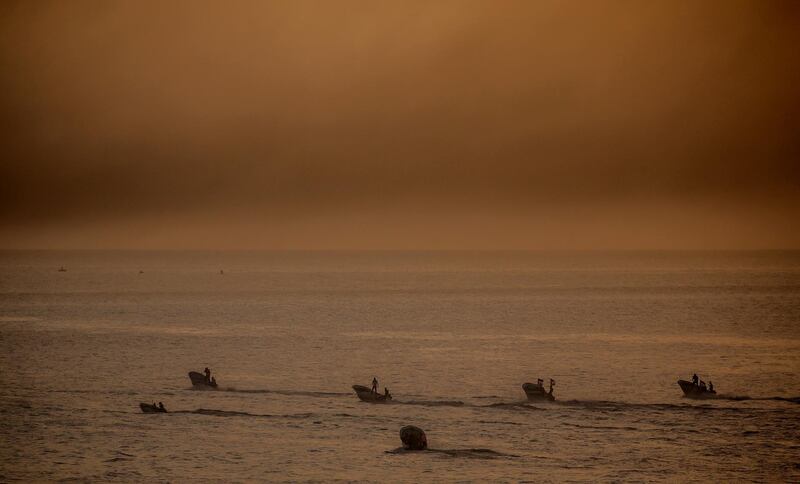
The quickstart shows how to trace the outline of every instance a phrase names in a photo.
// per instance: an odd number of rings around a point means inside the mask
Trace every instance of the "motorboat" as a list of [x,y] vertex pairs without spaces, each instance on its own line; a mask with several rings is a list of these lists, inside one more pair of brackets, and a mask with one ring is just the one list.
[[522,387],[529,401],[555,401],[555,398],[553,394],[553,389],[555,381],[551,379],[550,382],[549,392],[545,391],[542,380],[538,380],[538,383],[524,383]]
[[141,403],[139,405],[143,413],[167,413],[167,410],[163,406],[159,406],[155,404]]
[[206,376],[202,373],[192,371],[188,373],[188,375],[192,383],[194,389],[205,390],[216,390],[218,386],[215,379],[213,377],[210,381],[206,379]]
[[696,399],[710,399],[717,398],[717,394],[715,390],[707,388],[704,384],[696,384],[691,381],[679,380],[677,382],[683,392],[685,397]]
[[388,391],[384,394],[374,392],[368,387],[360,385],[353,385],[352,388],[356,393],[359,399],[366,402],[375,403],[386,403],[392,400],[392,396],[388,392]]

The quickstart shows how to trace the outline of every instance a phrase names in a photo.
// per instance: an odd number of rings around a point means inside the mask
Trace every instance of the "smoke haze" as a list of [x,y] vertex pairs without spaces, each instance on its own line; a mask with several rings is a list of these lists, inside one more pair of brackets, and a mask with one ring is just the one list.
[[375,1],[207,2],[8,2],[0,4],[0,91],[2,158],[0,165],[0,248],[573,249],[800,248],[800,88],[800,3],[785,1],[630,2],[490,1],[390,2]]

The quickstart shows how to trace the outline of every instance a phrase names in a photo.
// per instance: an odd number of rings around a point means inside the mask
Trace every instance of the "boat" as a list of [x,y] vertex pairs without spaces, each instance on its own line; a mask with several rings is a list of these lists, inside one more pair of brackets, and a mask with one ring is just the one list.
[[353,385],[352,388],[356,393],[359,399],[366,402],[375,403],[385,403],[390,402],[392,398],[390,394],[386,393],[387,394],[376,393],[371,390],[371,388],[365,386],[359,385]]
[[522,387],[529,401],[555,401],[555,398],[553,394],[553,387],[555,383],[551,378],[549,392],[546,392],[540,380],[538,384],[530,383],[524,383]]
[[201,373],[192,371],[192,372],[187,373],[192,383],[194,389],[207,390],[216,390],[218,386],[215,379],[210,380],[212,381],[207,381],[205,375]]
[[154,404],[140,403],[139,405],[143,413],[167,413],[167,410]]
[[717,394],[715,390],[709,389],[704,385],[693,384],[693,382],[684,380],[678,380],[677,382],[684,394],[684,397],[696,399],[710,399],[717,398]]

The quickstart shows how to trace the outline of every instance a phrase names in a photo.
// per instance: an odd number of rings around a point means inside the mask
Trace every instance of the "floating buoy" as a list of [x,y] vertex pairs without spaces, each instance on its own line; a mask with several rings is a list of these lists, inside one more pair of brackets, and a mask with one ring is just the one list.
[[400,429],[400,437],[404,448],[408,450],[423,450],[427,449],[427,440],[425,432],[421,429],[415,426],[409,425],[410,426],[405,426]]

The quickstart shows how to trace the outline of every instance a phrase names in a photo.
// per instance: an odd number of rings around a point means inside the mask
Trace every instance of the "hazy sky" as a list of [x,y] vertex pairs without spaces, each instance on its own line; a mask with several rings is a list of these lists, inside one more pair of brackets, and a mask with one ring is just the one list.
[[800,1],[400,1],[162,2],[102,1],[5,1],[0,4],[0,248],[466,248],[598,249],[619,248],[800,248]]

